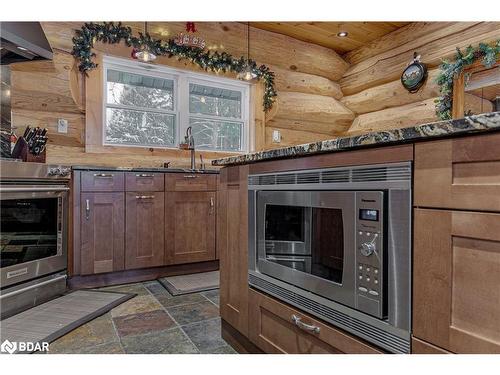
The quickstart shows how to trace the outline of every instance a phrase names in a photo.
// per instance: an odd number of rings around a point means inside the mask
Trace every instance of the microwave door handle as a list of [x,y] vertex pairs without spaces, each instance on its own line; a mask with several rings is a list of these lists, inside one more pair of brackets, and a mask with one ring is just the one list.
[[0,193],[15,192],[65,192],[70,190],[70,188],[66,186],[52,186],[49,185],[47,186],[4,186],[0,187]]

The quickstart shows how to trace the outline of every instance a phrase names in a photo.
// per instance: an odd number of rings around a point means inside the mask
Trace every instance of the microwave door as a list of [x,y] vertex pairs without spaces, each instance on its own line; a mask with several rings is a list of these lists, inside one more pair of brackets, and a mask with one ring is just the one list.
[[[257,197],[257,265],[260,272],[333,300],[354,307],[354,266],[355,192],[345,191],[259,191]],[[297,267],[297,262],[285,262],[281,259],[288,257],[299,257],[307,267]],[[287,243],[286,247],[282,242]]]

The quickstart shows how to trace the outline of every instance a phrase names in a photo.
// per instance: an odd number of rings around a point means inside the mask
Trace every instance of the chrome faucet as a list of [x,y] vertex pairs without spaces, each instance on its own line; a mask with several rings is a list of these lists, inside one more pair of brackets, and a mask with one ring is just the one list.
[[192,135],[192,128],[190,125],[186,130],[186,134],[185,136],[184,143],[179,145],[180,148],[186,150],[190,150],[191,152],[191,170],[195,170],[196,169],[195,148],[195,144],[194,139]]

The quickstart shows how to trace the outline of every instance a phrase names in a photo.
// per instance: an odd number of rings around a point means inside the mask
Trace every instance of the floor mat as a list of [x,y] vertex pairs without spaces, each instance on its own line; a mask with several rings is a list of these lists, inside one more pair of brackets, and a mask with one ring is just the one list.
[[[2,344],[7,340],[11,343],[27,342],[36,343],[51,342],[80,326],[90,321],[135,296],[135,294],[127,293],[106,292],[89,290],[79,290],[34,307],[0,322],[0,334]],[[9,352],[20,353],[19,345],[13,344]],[[22,351],[26,353],[31,351]]]
[[161,278],[157,280],[174,296],[215,289],[219,289],[219,271],[213,271],[209,272],[199,273],[194,274],[175,276]]

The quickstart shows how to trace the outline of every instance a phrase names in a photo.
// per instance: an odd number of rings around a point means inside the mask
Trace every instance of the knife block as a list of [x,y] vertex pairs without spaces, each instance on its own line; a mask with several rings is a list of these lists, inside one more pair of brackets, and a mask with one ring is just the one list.
[[46,163],[46,149],[41,153],[39,155],[35,155],[30,152],[28,145],[24,137],[19,137],[14,148],[12,152],[12,158],[20,159],[25,162],[29,162]]

